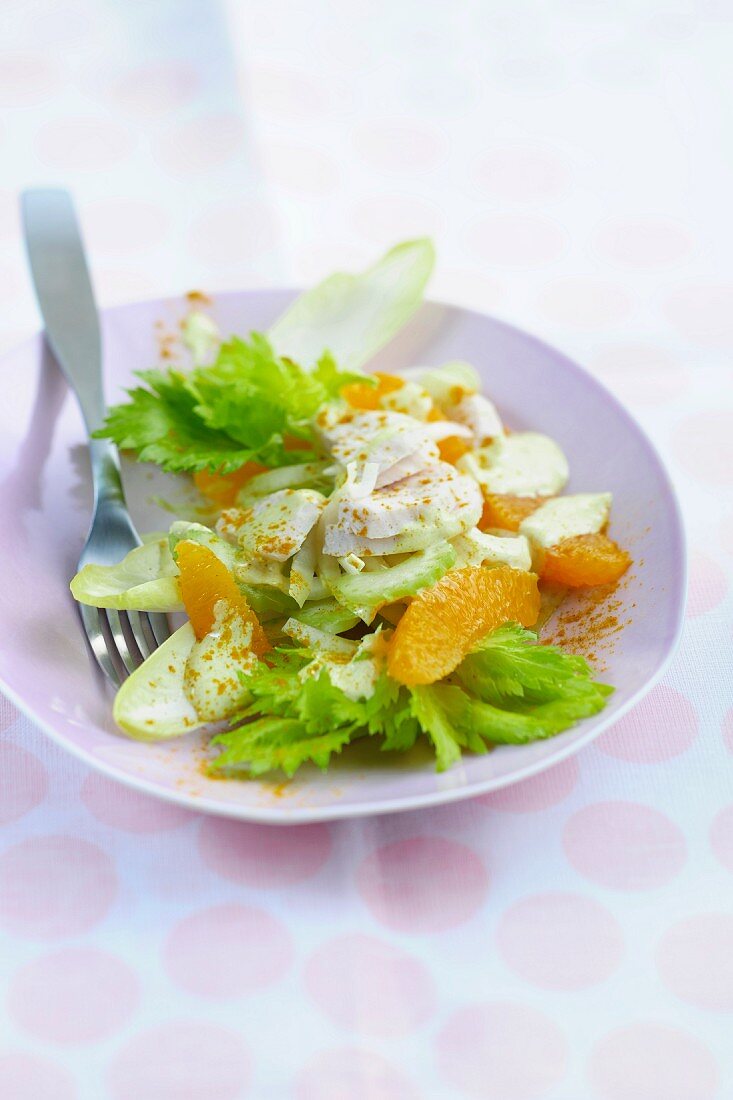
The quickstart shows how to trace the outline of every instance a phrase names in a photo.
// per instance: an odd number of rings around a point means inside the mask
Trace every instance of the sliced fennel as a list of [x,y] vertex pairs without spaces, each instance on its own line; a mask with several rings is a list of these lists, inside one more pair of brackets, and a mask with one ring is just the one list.
[[183,609],[177,578],[178,570],[169,548],[167,539],[161,538],[145,543],[129,552],[121,562],[110,566],[87,564],[71,581],[70,588],[75,599],[82,603],[98,607],[122,610],[141,610],[155,612],[169,612]]
[[248,480],[238,495],[238,504],[247,505],[259,498],[284,489],[327,489],[329,485],[329,477],[326,471],[334,465],[330,460],[319,462],[310,462],[284,466],[256,474]]
[[341,656],[349,658],[355,655],[358,648],[358,643],[306,624],[295,618],[291,618],[282,627],[282,633],[293,639],[300,645],[314,652]]
[[432,242],[426,238],[402,243],[392,249],[373,266],[358,275],[339,273],[333,275],[299,297],[269,331],[268,336],[277,353],[295,361],[305,368],[312,368],[327,349],[342,370],[358,369],[390,340],[409,319],[421,303],[425,287],[433,269],[435,256]]
[[452,361],[438,368],[412,368],[402,372],[404,377],[420,384],[438,404],[443,406],[453,404],[463,396],[477,393],[480,389],[480,380],[476,369],[465,361]]
[[456,552],[453,546],[444,539],[430,547],[411,555],[408,559],[383,571],[375,572],[364,571],[355,575],[343,575],[332,581],[329,586],[338,600],[347,606],[355,609],[374,608],[414,594],[422,588],[435,583],[453,566],[456,560]]
[[122,730],[134,739],[153,741],[177,737],[207,724],[228,718],[248,701],[239,675],[257,667],[257,658],[249,649],[252,631],[251,625],[243,622],[237,615],[228,614],[223,600],[211,631],[198,641],[190,623],[186,623],[149,656],[123,683],[116,695],[113,713],[115,720]]
[[301,608],[312,595],[314,585],[318,580],[315,575],[316,569],[318,548],[315,536],[316,532],[312,530],[292,559],[289,577],[289,594]]
[[334,599],[326,599],[321,601],[308,604],[301,609],[294,612],[292,617],[305,624],[333,634],[340,634],[352,629],[359,623],[360,618],[348,609],[342,606]]
[[285,595],[289,594],[289,580],[285,572],[286,566],[282,563],[274,561],[267,562],[261,561],[238,561],[232,570],[237,581],[242,587],[250,585],[276,589]]

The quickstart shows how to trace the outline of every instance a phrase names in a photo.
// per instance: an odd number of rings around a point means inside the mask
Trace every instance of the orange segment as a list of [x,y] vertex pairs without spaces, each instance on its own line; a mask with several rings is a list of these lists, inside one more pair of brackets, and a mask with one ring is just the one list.
[[444,461],[455,465],[459,458],[463,456],[468,450],[469,446],[465,439],[455,436],[451,436],[437,442],[441,459]]
[[207,470],[196,472],[193,477],[195,485],[200,492],[222,508],[234,504],[238,494],[243,485],[255,475],[265,471],[266,467],[254,462],[246,462],[243,466],[229,474],[213,473]]
[[628,568],[632,560],[629,554],[604,534],[586,534],[566,539],[546,552],[542,569],[543,579],[571,587],[584,587],[609,584],[618,580]]
[[374,376],[378,379],[377,386],[371,386],[367,383],[362,382],[350,383],[342,388],[341,395],[351,407],[365,410],[375,410],[381,408],[381,399],[384,395],[402,388],[405,380],[396,376],[384,373],[376,372]]
[[535,574],[514,570],[506,565],[493,568],[467,567],[451,571],[433,586],[422,591],[413,599],[397,625],[389,650],[388,671],[394,679],[407,685],[431,684],[451,673],[479,640],[496,627],[508,621],[517,621],[526,626],[533,626],[539,616],[540,598]]
[[478,525],[481,530],[493,527],[511,531],[518,531],[520,524],[549,498],[545,497],[527,497],[505,494],[485,494],[483,512]]
[[208,547],[189,540],[182,540],[176,546],[176,557],[180,572],[179,581],[182,598],[188,617],[199,641],[213,628],[215,618],[214,609],[218,601],[225,600],[230,607],[244,622],[253,624],[253,632],[251,648],[259,657],[271,647],[254,612],[241,592],[229,570]]

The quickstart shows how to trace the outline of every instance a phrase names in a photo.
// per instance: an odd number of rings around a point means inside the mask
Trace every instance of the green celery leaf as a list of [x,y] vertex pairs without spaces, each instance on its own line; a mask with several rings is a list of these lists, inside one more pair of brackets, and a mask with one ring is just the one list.
[[435,685],[410,688],[412,713],[433,744],[436,755],[436,766],[438,771],[445,771],[461,759],[461,747],[467,745],[466,736],[452,721]]
[[367,715],[367,723],[370,734],[381,734],[384,739],[381,746],[382,751],[408,751],[415,743],[420,733],[420,726],[412,711],[410,694],[407,690],[384,673],[376,682],[374,693],[364,704]]
[[291,776],[301,764],[310,761],[325,769],[331,757],[353,739],[368,735],[380,737],[382,750],[408,751],[422,732],[427,735],[435,751],[437,771],[443,771],[460,761],[462,749],[483,754],[493,744],[525,744],[553,736],[601,710],[611,689],[592,680],[589,666],[580,658],[537,643],[534,635],[515,624],[507,624],[491,633],[461,665],[452,681],[407,689],[384,674],[378,677],[372,696],[364,701],[354,701],[332,683],[327,670],[321,667],[316,675],[299,675],[312,658],[305,649],[276,650],[253,671],[241,676],[250,701],[236,718],[247,723],[212,740],[224,750],[210,766],[212,774],[261,774],[277,768]]
[[507,709],[482,702],[461,689],[446,684],[436,684],[429,689],[448,720],[459,734],[471,739],[470,748],[474,748],[473,739],[480,738],[492,744],[525,744],[555,736],[580,720],[593,715],[603,708],[607,691],[600,690],[582,695],[572,695],[564,700],[556,700],[519,710]]
[[311,761],[323,770],[327,770],[332,754],[337,753],[351,738],[353,730],[342,728],[316,736],[309,735],[303,725],[295,719],[266,716],[212,739],[212,744],[223,745],[223,752],[207,766],[210,774],[234,777],[244,775],[257,776],[279,769],[291,778],[301,765]]
[[[324,403],[337,397],[344,384],[367,377],[352,371],[341,371],[328,354],[323,354],[312,372],[276,355],[266,337],[253,332],[248,341],[236,337],[221,345],[216,359],[210,366],[199,366],[187,375],[174,369],[141,371],[138,375],[147,388],[139,387],[129,391],[129,402],[110,408],[104,427],[96,434],[113,439],[122,449],[135,451],[140,460],[154,462],[171,472],[193,472],[206,469],[230,472],[252,459],[272,468],[311,461],[321,451],[311,420]],[[302,441],[302,447],[292,450],[285,449],[285,436]]]
[[596,696],[600,686],[593,681],[590,667],[582,657],[566,653],[554,646],[538,644],[535,634],[516,623],[507,623],[487,635],[457,669],[455,676],[463,686],[485,702],[500,706],[512,706],[512,701],[534,704],[566,699],[572,696]]
[[192,472],[206,468],[228,472],[238,468],[252,455],[252,451],[243,451],[241,444],[220,432],[208,428],[195,412],[196,400],[187,388],[185,376],[173,370],[141,372],[140,376],[150,388],[138,387],[128,391],[129,401],[110,408],[104,427],[94,435],[111,439],[122,449],[136,452],[138,460],[155,463],[170,472]]

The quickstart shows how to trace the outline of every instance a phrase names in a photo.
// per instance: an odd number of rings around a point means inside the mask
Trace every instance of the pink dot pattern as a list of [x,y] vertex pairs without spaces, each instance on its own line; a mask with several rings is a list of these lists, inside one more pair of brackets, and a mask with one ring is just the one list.
[[435,1000],[434,986],[428,968],[415,957],[375,937],[360,933],[341,936],[322,944],[310,958],[305,971],[305,985],[312,1002],[324,1015],[341,1028],[376,1037],[403,1036],[411,1033],[427,1021],[433,1013]]
[[685,753],[693,744],[698,734],[698,717],[688,697],[663,683],[652,690],[646,698],[629,714],[613,725],[610,730],[599,737],[597,745],[605,754],[626,762],[638,764],[656,764],[663,763]]
[[436,1069],[449,1094],[451,1088],[459,1094],[491,1100],[533,1100],[544,1095],[564,1077],[566,1067],[567,1042],[561,1030],[551,1018],[526,1005],[494,1002],[470,1005],[453,1014],[439,1033],[436,1043]]
[[0,853],[0,927],[17,936],[38,939],[57,939],[89,931],[107,915],[117,893],[117,879],[112,860],[100,847],[85,840],[67,836],[40,836],[26,839]]
[[320,824],[300,827],[292,831],[274,830],[268,827],[209,817],[201,822],[199,837],[199,851],[204,863],[216,874],[233,882],[257,888],[269,888],[290,886],[314,875],[327,860],[331,846],[331,837],[328,827]]
[[144,1100],[153,1100],[215,1096],[221,1100],[237,1100],[247,1094],[251,1073],[251,1056],[239,1029],[213,1024],[204,1019],[182,1019],[178,1018],[136,1033],[119,1048],[108,1067],[107,1080],[111,1100],[127,1100],[130,1096]]
[[218,906],[192,914],[181,921],[172,929],[163,951],[163,960],[170,977],[180,987],[200,997],[209,998],[231,998],[254,992],[278,981],[287,970],[292,956],[292,948],[288,931],[272,916],[263,910],[236,904]]
[[668,882],[680,872],[686,859],[686,847],[683,834],[667,816],[650,807],[625,801],[595,803],[577,811],[568,820],[563,833],[563,843],[567,858],[580,875],[606,888],[627,891],[654,889]]
[[672,1100],[711,1100],[717,1093],[718,1071],[710,1050],[696,1037],[678,1028],[647,1022],[640,1022],[615,1029],[598,1041],[592,1052],[589,1065],[589,1077],[594,1093],[601,1100],[634,1100],[642,1096],[657,1096]]
[[46,1043],[62,1045],[80,1045],[93,1043],[117,1033],[129,1020],[138,1004],[140,992],[140,980],[131,967],[118,955],[95,948],[67,947],[46,955],[39,955],[15,973],[8,990],[8,1013],[14,1024],[22,1031]]
[[[0,201],[0,342],[8,347],[39,327],[18,238],[17,190],[31,182],[64,182],[75,191],[103,304],[185,290],[312,282],[330,270],[358,268],[396,240],[430,233],[441,254],[431,293],[527,327],[585,365],[638,416],[666,459],[680,498],[691,552],[690,594],[683,649],[658,686],[584,752],[513,787],[432,811],[297,829],[269,829],[209,818],[122,787],[62,753],[0,695],[0,1097],[12,1100],[204,1100],[292,1096],[297,1100],[719,1100],[733,1093],[730,890],[733,871],[732,706],[733,403],[729,388],[733,290],[716,187],[727,178],[731,136],[703,143],[698,120],[718,118],[721,48],[730,23],[727,5],[709,0],[688,13],[653,0],[630,11],[624,41],[610,40],[604,5],[557,4],[530,22],[511,6],[371,3],[366,18],[317,19],[307,4],[188,5],[185,21],[175,0],[125,5],[16,3],[0,46],[0,151],[5,172]],[[669,88],[685,94],[670,127]],[[34,504],[23,518],[33,536]]]
[[660,942],[657,953],[657,965],[661,979],[672,992],[683,1001],[713,1012],[733,1013],[733,916],[728,913],[701,913],[673,924],[665,933]]
[[623,936],[619,925],[607,908],[595,901],[581,895],[555,892],[527,897],[508,908],[501,918],[497,931],[497,947],[508,967],[530,983],[546,989],[580,989],[602,982],[620,966],[624,951]]
[[350,1047],[342,1047],[331,1050],[326,1050],[308,1063],[297,1079],[295,1095],[297,1100],[341,1100],[345,1097],[355,1100],[371,1100],[376,1096],[381,1100],[417,1100],[418,1094],[414,1086],[400,1069],[372,1050]]
[[175,829],[195,819],[196,815],[176,805],[154,800],[115,782],[98,773],[89,773],[81,787],[81,799],[87,809],[96,820],[112,829],[134,834],[151,834]]
[[[48,777],[45,767],[39,758],[20,746],[9,742],[0,741],[0,824],[4,825],[18,818],[22,817],[44,801],[48,790]],[[9,725],[13,715],[10,711],[7,715]]]
[[16,1100],[74,1100],[76,1092],[72,1075],[63,1067],[50,1060],[18,1051],[10,1051],[0,1055],[0,1095],[12,1097]]
[[413,934],[439,932],[465,922],[482,906],[488,886],[488,875],[481,861],[472,850],[462,845],[441,838],[417,837],[388,845],[370,854],[357,870],[356,881],[360,894],[376,920],[394,930]]

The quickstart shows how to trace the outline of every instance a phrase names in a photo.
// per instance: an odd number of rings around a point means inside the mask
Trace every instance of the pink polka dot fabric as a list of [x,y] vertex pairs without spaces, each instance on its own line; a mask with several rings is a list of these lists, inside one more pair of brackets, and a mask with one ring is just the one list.
[[543,775],[469,802],[398,816],[280,830],[211,818],[128,791],[66,756],[0,696],[0,1098],[17,1100],[723,1100],[733,1095],[733,692],[733,393],[730,380],[733,294],[727,238],[731,136],[722,122],[720,90],[728,79],[733,21],[726,4],[671,5],[654,0],[613,13],[598,5],[554,4],[528,21],[513,5],[392,3],[345,4],[325,19],[308,4],[206,0],[196,5],[41,0],[14,7],[0,40],[0,285],[8,308],[0,313],[0,345],[9,346],[39,326],[22,261],[14,192],[31,181],[69,184],[78,198],[101,303],[189,290],[308,282],[336,268],[358,267],[396,239],[430,232],[440,248],[433,295],[494,313],[537,333],[585,365],[635,412],[665,457],[679,491],[692,555],[684,646],[660,684],[592,746]]

